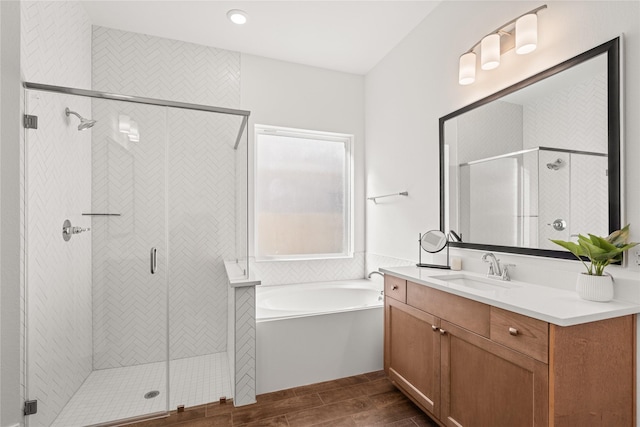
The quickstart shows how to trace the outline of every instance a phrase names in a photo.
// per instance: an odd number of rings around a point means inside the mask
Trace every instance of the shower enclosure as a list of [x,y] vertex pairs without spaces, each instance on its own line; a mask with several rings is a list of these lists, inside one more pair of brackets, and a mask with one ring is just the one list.
[[110,424],[118,420],[161,415],[182,405],[187,407],[233,397],[232,354],[227,353],[230,322],[224,260],[236,260],[248,274],[247,251],[247,111],[236,110],[25,83],[25,113],[37,117],[37,128],[26,128],[24,159],[25,181],[24,227],[25,259],[25,396],[37,403],[37,413],[25,417],[29,426],[74,426]]
[[548,239],[575,240],[576,235],[590,233],[608,235],[608,207],[606,203],[594,204],[592,200],[608,200],[607,154],[543,147],[537,147],[460,164],[456,181],[458,188],[459,224],[451,224],[462,232],[468,241],[476,241],[495,245],[555,249],[555,245]]

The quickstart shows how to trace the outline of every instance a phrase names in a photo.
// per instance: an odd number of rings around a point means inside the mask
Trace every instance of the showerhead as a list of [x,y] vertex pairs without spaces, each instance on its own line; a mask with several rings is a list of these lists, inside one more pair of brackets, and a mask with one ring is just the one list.
[[551,163],[547,163],[547,168],[555,171],[560,169],[564,163],[562,159],[558,158],[555,162]]
[[96,122],[96,120],[86,119],[75,112],[70,110],[71,109],[67,108],[65,110],[66,117],[72,114],[76,116],[80,119],[80,123],[78,126],[78,130],[81,131],[90,128],[94,126]]

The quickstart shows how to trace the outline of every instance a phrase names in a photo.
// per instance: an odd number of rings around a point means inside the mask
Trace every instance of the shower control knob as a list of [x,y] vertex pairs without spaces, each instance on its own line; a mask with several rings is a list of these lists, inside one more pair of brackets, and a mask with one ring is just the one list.
[[73,227],[71,223],[68,219],[64,221],[62,229],[62,234],[64,241],[68,241],[70,240],[72,235],[77,234],[84,233],[82,232],[90,231],[90,228],[85,228],[74,226]]
[[83,228],[74,226],[71,231],[73,235],[74,234],[79,234],[83,232],[90,231],[90,228]]
[[561,219],[557,219],[551,224],[546,224],[550,226],[551,226],[557,231],[562,231],[566,229],[567,224],[565,220]]

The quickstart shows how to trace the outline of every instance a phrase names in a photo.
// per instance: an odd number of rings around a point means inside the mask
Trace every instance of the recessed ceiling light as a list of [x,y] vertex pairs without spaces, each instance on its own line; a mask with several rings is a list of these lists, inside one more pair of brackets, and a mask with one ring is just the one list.
[[239,25],[245,24],[247,21],[248,17],[247,13],[241,10],[237,9],[232,9],[227,12],[227,16],[232,23]]

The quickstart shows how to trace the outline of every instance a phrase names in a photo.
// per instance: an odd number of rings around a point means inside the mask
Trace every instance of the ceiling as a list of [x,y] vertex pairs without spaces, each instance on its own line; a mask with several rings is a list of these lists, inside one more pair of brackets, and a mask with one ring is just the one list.
[[[364,75],[373,67],[438,5],[439,1],[416,0],[412,1],[336,1],[332,0],[318,1],[303,0],[293,1],[158,1],[154,0],[138,1],[86,0],[81,2],[94,25],[178,40],[334,70]],[[242,9],[248,14],[248,22],[241,26],[233,24],[225,16],[229,9]]]

